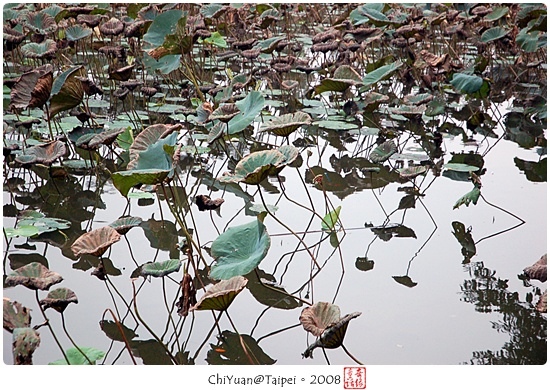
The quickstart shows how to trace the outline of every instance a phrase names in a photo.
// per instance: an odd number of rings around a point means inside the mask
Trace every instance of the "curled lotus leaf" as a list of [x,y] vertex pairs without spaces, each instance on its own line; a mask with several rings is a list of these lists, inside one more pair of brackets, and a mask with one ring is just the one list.
[[67,28],[65,31],[67,38],[67,40],[72,41],[77,41],[87,37],[91,35],[92,34],[92,30],[88,28],[84,27],[80,25],[75,25]]
[[177,259],[170,259],[170,260],[159,262],[150,262],[142,265],[141,270],[141,275],[144,276],[163,277],[171,273],[179,271],[181,265],[181,261]]
[[23,156],[30,156],[34,157],[31,162],[34,163],[39,163],[47,165],[51,165],[55,160],[65,155],[66,153],[66,147],[64,143],[60,141],[54,141],[49,143],[33,146],[26,150],[24,155],[18,156],[14,159],[18,162],[22,164],[28,163],[29,159]]
[[58,288],[49,292],[46,298],[40,300],[40,304],[45,309],[52,308],[59,312],[63,312],[70,303],[79,303],[76,294],[71,290],[67,288]]
[[281,115],[273,118],[266,122],[262,126],[261,131],[268,131],[276,135],[281,136],[288,136],[296,130],[301,126],[306,125],[311,123],[311,117],[306,113],[300,111],[295,113]]
[[108,36],[114,36],[118,35],[122,33],[124,29],[124,24],[118,19],[114,17],[113,17],[107,21],[99,26],[99,29],[102,34]]
[[10,93],[11,102],[11,106],[17,109],[22,109],[38,107],[42,107],[49,99],[52,88],[53,80],[53,68],[51,64],[46,64],[23,74],[17,79]]
[[274,176],[279,174],[285,166],[291,165],[295,161],[296,161],[299,155],[298,149],[292,145],[283,145],[277,150],[284,156],[284,160],[276,166],[269,171],[269,175]]
[[524,273],[531,279],[535,279],[543,282],[547,282],[547,254],[545,254],[535,263],[531,266],[524,269]]
[[117,138],[121,134],[125,132],[126,128],[114,128],[102,132],[98,134],[93,136],[88,143],[88,147],[92,149],[98,148],[101,145],[111,145]]
[[326,302],[317,302],[317,303],[302,310],[299,320],[305,330],[313,334],[314,336],[319,337],[330,325],[335,323],[340,320],[341,313],[339,306]]
[[83,66],[79,65],[70,68],[60,74],[54,81],[51,94],[49,115],[51,119],[58,113],[62,111],[68,110],[77,106],[83,101],[84,95],[84,88],[80,78],[86,77],[86,72]]
[[221,176],[218,180],[223,183],[242,182],[247,184],[256,185],[263,181],[272,172],[286,160],[285,156],[277,150],[264,150],[251,153],[238,162],[235,168],[235,172],[233,175],[229,174]]
[[30,326],[31,320],[30,309],[25,307],[17,301],[12,301],[8,298],[4,297],[3,300],[3,325],[4,329],[11,333],[17,328],[24,328]]
[[32,262],[15,270],[6,277],[5,284],[10,287],[18,285],[23,285],[28,288],[34,290],[40,289],[41,290],[48,290],[53,285],[59,283],[63,280],[62,276],[50,270],[43,265],[37,262]]
[[370,154],[369,157],[372,162],[376,163],[380,163],[385,161],[389,159],[393,154],[397,152],[397,147],[392,140],[388,140],[377,146]]
[[233,103],[227,103],[220,106],[211,113],[208,120],[219,120],[225,123],[229,122],[232,118],[239,114],[240,112],[239,108]]
[[3,30],[3,39],[6,46],[5,46],[8,51],[10,51],[14,49],[22,43],[25,39],[26,35],[16,30],[4,25]]
[[244,276],[235,276],[229,279],[221,281],[209,288],[205,293],[190,310],[215,310],[222,311],[227,309],[235,298],[244,288],[247,285],[248,281]]
[[21,47],[21,52],[25,57],[34,58],[46,58],[53,57],[57,50],[57,46],[55,41],[47,38],[44,42],[40,43],[36,43],[32,42],[26,44]]
[[329,91],[340,92],[345,91],[348,87],[353,86],[362,85],[362,81],[360,76],[351,66],[347,65],[342,65],[334,72],[334,76],[331,78],[326,78],[322,80],[320,85],[314,88],[317,95],[318,94]]
[[119,234],[123,235],[127,233],[131,228],[139,226],[143,222],[142,218],[138,217],[126,216],[128,217],[122,217],[109,224],[109,226],[115,229]]
[[342,345],[349,322],[353,319],[356,318],[362,314],[361,312],[354,312],[343,317],[333,324],[328,327],[313,344],[309,345],[303,355],[304,358],[312,357],[313,350],[318,347],[329,349],[334,349],[339,347]]
[[21,24],[26,27],[33,32],[40,35],[46,35],[53,32],[57,31],[57,25],[54,18],[50,15],[42,11],[37,12],[30,12],[25,15],[24,16],[21,21]]
[[159,140],[182,128],[181,124],[172,125],[156,124],[147,127],[137,135],[129,149],[129,155],[130,161],[128,164],[128,169],[131,169],[137,165],[137,161],[140,153],[147,150],[152,145]]
[[72,244],[71,249],[74,255],[78,257],[87,254],[100,257],[111,245],[120,240],[121,235],[116,230],[110,226],[105,226],[83,234]]

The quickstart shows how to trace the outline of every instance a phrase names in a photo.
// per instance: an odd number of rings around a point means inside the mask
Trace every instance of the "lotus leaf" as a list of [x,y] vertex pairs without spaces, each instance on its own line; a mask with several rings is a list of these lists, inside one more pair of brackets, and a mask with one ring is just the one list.
[[455,88],[463,93],[472,94],[479,91],[483,84],[483,79],[476,75],[471,75],[463,73],[454,73],[451,83]]
[[264,123],[259,131],[267,131],[271,132],[276,135],[281,136],[287,136],[289,135],[301,126],[306,125],[311,123],[311,117],[307,113],[301,112],[295,112],[297,113],[285,114],[280,116],[274,117],[267,122]]
[[46,298],[40,300],[40,304],[46,309],[51,307],[52,308],[59,312],[63,312],[70,303],[79,303],[76,294],[71,290],[67,288],[58,288],[49,292]]
[[72,244],[71,249],[75,256],[79,257],[85,254],[88,254],[99,257],[103,255],[111,245],[120,240],[120,234],[113,228],[109,226],[104,226],[83,234]]
[[183,12],[180,10],[168,10],[154,17],[153,21],[147,32],[143,37],[143,40],[151,44],[155,47],[163,46],[166,36],[174,33],[178,25],[178,21],[183,17]]
[[481,36],[481,41],[486,43],[489,42],[498,40],[506,36],[510,31],[505,29],[501,27],[492,27],[494,28],[490,28],[483,32]]
[[211,255],[217,261],[212,267],[210,273],[210,277],[218,280],[222,279],[225,280],[240,275],[245,275],[252,271],[267,256],[271,241],[264,224],[257,219],[249,223],[229,228],[214,240],[211,247]]
[[342,65],[334,72],[334,76],[331,78],[326,78],[321,81],[320,85],[315,87],[315,93],[320,94],[327,91],[342,92],[351,86],[357,86],[362,85],[362,81],[360,75],[353,68],[348,65]]
[[263,108],[265,103],[265,99],[259,91],[252,91],[244,99],[240,100],[235,103],[240,111],[240,113],[231,119],[228,123],[228,134],[232,135],[240,132],[250,125]]
[[428,171],[428,167],[423,165],[418,165],[414,166],[410,166],[405,168],[402,168],[397,170],[401,178],[409,180],[414,178],[427,172]]
[[40,344],[40,338],[39,333],[34,329],[29,327],[15,328],[13,334],[12,350],[15,364],[18,365],[32,365],[32,356],[34,352]]
[[362,81],[364,85],[360,90],[361,91],[365,90],[369,87],[382,81],[387,79],[392,76],[395,71],[400,68],[403,64],[400,60],[395,62],[387,65],[384,65],[370,72],[363,77]]
[[330,212],[322,219],[321,226],[323,231],[334,231],[339,219],[339,215],[341,210],[341,206],[338,206],[338,207]]
[[34,262],[17,269],[7,276],[5,280],[5,284],[10,287],[18,285],[23,285],[28,288],[34,290],[40,289],[41,290],[48,290],[53,285],[61,282],[63,279],[60,275],[50,270],[39,263]]
[[[99,324],[101,328],[108,338],[112,339],[111,340],[124,342],[126,340],[130,340],[138,336],[133,330],[127,327],[121,323],[117,324],[116,322],[107,320],[101,320]],[[122,328],[123,336],[119,327],[119,326]]]
[[122,217],[109,224],[109,226],[115,229],[119,234],[123,235],[127,233],[131,228],[139,226],[143,221],[140,217],[133,217],[129,216],[127,217]]
[[81,78],[86,76],[86,72],[83,66],[80,65],[69,68],[58,76],[56,78],[53,83],[50,101],[50,105],[49,114],[51,119],[58,113],[62,111],[68,110],[77,106],[83,101],[84,93],[84,89],[79,77]]
[[41,213],[26,213],[24,212],[20,214],[22,218],[18,220],[15,229],[7,230],[10,228],[5,228],[6,234],[10,237],[20,236],[29,237],[44,233],[55,231],[59,229],[68,229],[70,226],[70,222],[63,219],[46,217]]
[[11,106],[17,109],[22,109],[38,107],[42,107],[48,100],[52,89],[53,79],[53,68],[50,64],[46,64],[23,74],[16,81],[10,93],[11,102]]
[[405,275],[406,276],[392,276],[393,279],[398,283],[410,288],[414,287],[418,284],[416,282],[412,281],[412,280],[409,276]]
[[14,329],[19,328],[25,328],[30,327],[31,319],[30,310],[18,302],[16,301],[11,301],[9,298],[5,297],[3,299],[3,326],[8,332],[13,333]]
[[54,18],[50,15],[42,11],[38,12],[29,12],[22,18],[21,23],[30,30],[37,34],[44,35],[57,31],[57,25]]
[[141,275],[144,276],[163,277],[171,273],[179,271],[181,265],[181,261],[177,259],[170,259],[170,260],[159,262],[150,262],[142,265],[141,270]]
[[221,176],[218,180],[223,183],[233,183],[242,182],[247,184],[256,185],[263,181],[274,170],[286,161],[286,157],[277,150],[262,150],[264,151],[253,152],[238,162],[235,168],[235,173],[232,175],[229,174]]
[[[22,164],[30,163],[39,163],[47,165],[51,165],[55,160],[65,155],[66,153],[66,147],[64,143],[60,141],[54,141],[48,143],[35,146],[31,147],[26,150],[24,155],[21,155],[15,158],[15,160]],[[34,158],[26,158],[22,156],[31,156]]]
[[146,128],[136,136],[132,144],[129,149],[129,153],[130,161],[128,169],[131,169],[137,162],[140,153],[147,150],[152,145],[160,139],[164,138],[177,130],[181,129],[181,125],[177,124],[172,126],[163,124],[155,124],[157,125],[152,125]]
[[[248,335],[235,333],[225,330],[219,337],[218,345],[210,344],[211,348],[207,354],[206,361],[212,365],[271,365],[277,363],[262,350],[255,339]],[[242,350],[246,348],[246,353]]]
[[475,206],[481,194],[481,192],[478,186],[474,186],[474,187],[471,191],[464,195],[457,201],[453,207],[453,209],[457,209],[458,208],[462,205],[466,205],[468,207],[470,203],[473,203]]
[[67,28],[65,31],[67,38],[67,40],[72,41],[77,41],[87,37],[91,35],[92,34],[92,30],[88,28],[86,28],[80,25],[75,25]]
[[536,262],[533,265],[526,268],[522,271],[531,279],[538,280],[543,283],[547,281],[547,255],[545,254]]
[[90,365],[89,361],[95,364],[95,362],[105,356],[105,352],[91,347],[81,347],[77,348],[71,348],[65,351],[65,353],[69,362],[64,359],[57,360],[49,363],[49,365]]
[[385,161],[389,159],[393,154],[397,152],[397,147],[392,140],[388,140],[379,145],[371,152],[369,156],[370,160],[376,163],[380,163]]
[[339,306],[326,302],[317,302],[317,303],[309,307],[303,309],[300,316],[300,322],[305,330],[317,337],[321,336],[326,329],[326,328],[340,320],[340,310]]
[[342,345],[349,322],[352,319],[356,318],[362,314],[361,312],[353,312],[355,313],[348,314],[329,326],[313,344],[309,345],[305,352],[301,355],[306,358],[312,357],[313,350],[318,347],[329,349],[334,349],[339,347]]
[[220,311],[227,310],[230,305],[235,298],[244,288],[247,284],[248,280],[244,277],[239,275],[226,280],[223,280],[210,287],[194,306],[189,309],[192,310],[216,310]]
[[246,277],[249,281],[246,286],[246,287],[258,302],[269,307],[287,310],[291,310],[296,308],[302,306],[302,302],[294,298],[281,286],[277,284],[274,276],[266,273],[258,268],[246,275]]

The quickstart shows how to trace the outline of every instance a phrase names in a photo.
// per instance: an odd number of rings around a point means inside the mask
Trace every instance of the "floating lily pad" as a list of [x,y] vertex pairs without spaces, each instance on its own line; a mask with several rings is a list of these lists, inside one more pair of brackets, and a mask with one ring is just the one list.
[[29,212],[23,212],[15,227],[16,228],[4,228],[5,232],[8,237],[15,237],[19,236],[26,237],[30,237],[44,233],[56,231],[70,228],[70,222],[63,219],[45,217],[42,213],[36,212],[31,213]]
[[99,257],[103,255],[111,245],[120,240],[121,235],[113,228],[109,226],[105,226],[86,233],[82,235],[72,244],[71,249],[74,255],[78,257],[87,254]]
[[144,276],[163,277],[171,273],[179,271],[182,262],[178,259],[170,259],[170,260],[159,262],[152,262],[146,263],[141,266],[141,275]]
[[198,300],[197,304],[190,308],[190,310],[215,310],[222,311],[227,309],[235,298],[244,288],[247,284],[248,280],[242,276],[235,276],[227,280],[223,280],[208,289],[202,297]]
[[49,292],[46,298],[40,300],[40,304],[46,309],[51,307],[52,308],[59,312],[63,312],[70,303],[79,303],[76,294],[71,290],[67,288],[58,288]]
[[240,113],[231,119],[228,123],[228,134],[231,135],[236,134],[248,127],[261,111],[263,108],[265,103],[265,99],[260,91],[252,91],[244,99],[240,100],[235,103],[240,112]]
[[301,126],[306,125],[311,123],[311,118],[308,114],[299,111],[295,113],[287,114],[271,118],[271,119],[263,124],[260,131],[268,131],[276,135],[281,136],[287,136],[296,130]]
[[162,124],[156,124],[147,127],[137,135],[129,149],[130,161],[128,170],[136,166],[137,165],[137,161],[141,152],[147,151],[151,145],[155,144],[158,140],[166,137],[174,132],[179,130],[182,126],[179,124],[173,126]]
[[10,273],[5,280],[5,284],[10,287],[18,285],[23,285],[28,288],[34,290],[40,289],[41,290],[48,290],[53,285],[61,282],[64,279],[58,274],[50,270],[39,263],[32,263],[19,268]]
[[235,276],[247,274],[259,265],[259,263],[267,256],[271,241],[264,224],[257,219],[249,223],[229,228],[214,240],[211,247],[211,255],[217,261],[212,267],[210,273],[210,277],[214,279],[229,279]]

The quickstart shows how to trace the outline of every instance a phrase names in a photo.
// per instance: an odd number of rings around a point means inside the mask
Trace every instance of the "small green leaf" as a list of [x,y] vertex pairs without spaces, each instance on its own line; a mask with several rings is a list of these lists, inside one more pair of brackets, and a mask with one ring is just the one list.
[[179,271],[182,262],[178,259],[171,259],[166,261],[160,262],[152,262],[144,264],[141,268],[141,275],[145,276],[162,277],[167,275],[171,273]]
[[484,81],[481,77],[474,75],[470,75],[463,73],[454,73],[451,83],[455,88],[463,93],[472,94],[479,91],[482,87]]
[[457,209],[458,208],[462,205],[466,205],[468,207],[471,202],[475,205],[476,205],[481,193],[479,188],[476,185],[471,191],[461,197],[455,204],[453,208],[453,209]]
[[321,223],[321,227],[323,231],[334,231],[335,226],[338,222],[339,215],[341,210],[341,206],[338,206],[338,207],[326,215],[323,219]]
[[[71,348],[65,351],[67,358],[69,361],[70,365],[89,365],[88,360],[95,364],[95,362],[105,356],[105,352],[91,347],[79,347],[79,349]],[[49,363],[49,365],[66,365],[69,363],[63,358]]]
[[222,48],[226,48],[228,47],[227,43],[222,35],[217,31],[211,34],[211,36],[204,39],[203,41],[214,46]]

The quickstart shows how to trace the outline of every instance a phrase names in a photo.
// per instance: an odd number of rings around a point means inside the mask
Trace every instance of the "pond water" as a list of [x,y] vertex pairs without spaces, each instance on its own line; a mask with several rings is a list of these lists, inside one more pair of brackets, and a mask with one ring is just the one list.
[[[391,5],[339,6],[326,4],[283,7],[245,5],[241,6],[193,5],[174,7],[95,9],[105,24],[114,16],[129,25],[143,20],[145,37],[87,35],[52,56],[54,80],[88,77],[103,89],[103,96],[83,94],[73,107],[62,106],[49,124],[45,107],[56,111],[60,105],[53,92],[43,110],[31,106],[14,115],[14,84],[4,88],[4,317],[8,298],[31,310],[31,324],[10,318],[22,330],[50,321],[38,329],[40,344],[30,352],[35,365],[57,361],[75,344],[100,364],[343,364],[542,364],[546,362],[546,307],[539,304],[547,285],[523,272],[547,252],[546,121],[546,36],[535,27],[547,9],[519,5],[494,8],[487,12],[457,5],[446,8]],[[244,289],[231,286],[222,290],[227,311],[195,310],[180,316],[181,282],[188,273],[198,299],[214,286],[207,269],[225,281],[242,274],[248,281]],[[75,242],[83,235],[114,223],[123,215],[138,218],[136,225],[96,256],[75,254]],[[28,5],[22,9],[4,8],[4,24],[13,11],[26,15],[55,13],[56,27],[45,35],[65,30],[80,25],[70,9]],[[39,262],[64,279],[44,290],[24,287],[14,275],[28,276],[23,267]],[[68,151],[48,163],[26,160],[29,148],[52,139],[52,134]],[[307,312],[317,329],[335,330],[338,348],[314,348],[310,359],[303,356],[316,339],[300,316]],[[20,46],[5,54],[4,79],[19,77],[25,65],[45,63],[42,59],[23,59]],[[59,314],[36,303],[58,288],[70,289],[78,297]],[[129,64],[140,85],[121,100],[116,94],[125,88],[110,68]],[[91,147],[87,133],[123,128],[114,143]],[[174,49],[171,34],[180,35],[179,52],[159,57],[166,69],[143,52]],[[3,331],[4,363],[13,364],[13,329]],[[216,210],[199,211],[197,195],[224,199]],[[125,48],[127,56],[110,58],[97,50],[114,42]],[[93,114],[96,127],[67,113],[77,105]],[[479,31],[494,27],[506,30],[515,25],[528,30],[487,37]],[[189,50],[182,43],[197,30],[190,21],[210,32],[210,37],[196,38]],[[287,136],[273,135],[275,118],[284,118],[279,128],[295,126]],[[156,136],[138,137],[149,125],[166,124]],[[279,167],[278,174],[253,179],[251,173]],[[316,43],[328,44],[339,42],[329,51],[311,50]],[[219,253],[244,267],[222,266]],[[198,92],[195,87],[216,84],[219,91]],[[260,227],[238,235],[235,231],[250,223]],[[158,276],[146,266],[153,261],[166,276]],[[259,50],[257,58],[246,58],[247,45]],[[146,85],[158,89],[150,98],[141,92]],[[308,11],[316,21],[312,27],[302,22]],[[30,37],[28,23],[14,26]],[[522,32],[535,42],[535,47],[523,43]],[[291,113],[307,113],[308,119],[289,118]],[[168,270],[170,258],[179,260],[177,269]],[[454,35],[444,29],[453,27],[465,32]],[[221,59],[231,48],[236,54],[228,60]],[[18,122],[38,118],[29,128]],[[334,320],[359,312],[343,323]],[[135,152],[132,140],[144,143]],[[408,24],[413,33],[397,30]],[[132,168],[132,153],[140,155]],[[341,49],[356,42],[358,49]],[[288,44],[270,47],[286,38]],[[281,73],[277,64],[291,67]],[[116,322],[126,330],[123,338]]]

